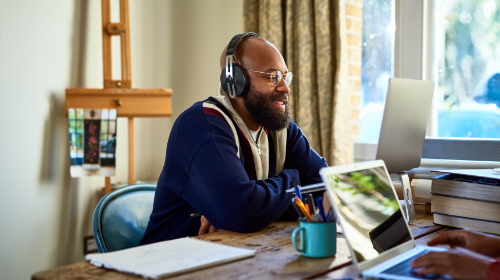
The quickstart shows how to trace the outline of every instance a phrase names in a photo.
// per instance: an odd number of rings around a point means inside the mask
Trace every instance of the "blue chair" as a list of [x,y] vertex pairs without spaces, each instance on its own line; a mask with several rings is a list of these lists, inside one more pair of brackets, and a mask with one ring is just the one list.
[[107,194],[100,200],[95,209],[92,223],[94,236],[99,252],[104,253],[133,247],[138,246],[141,239],[146,229],[153,208],[153,204],[156,186],[151,184],[136,184],[123,187],[115,190]]

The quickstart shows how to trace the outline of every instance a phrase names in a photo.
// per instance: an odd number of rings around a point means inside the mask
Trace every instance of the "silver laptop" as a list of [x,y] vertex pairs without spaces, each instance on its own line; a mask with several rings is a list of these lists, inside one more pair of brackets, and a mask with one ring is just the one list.
[[385,161],[388,170],[390,174],[415,168],[420,166],[427,125],[430,112],[435,84],[435,81],[428,81],[394,78],[390,78],[389,84],[377,149],[375,159],[381,159]]
[[[325,168],[320,171],[323,180],[331,203],[342,229],[352,256],[353,264],[359,274],[366,278],[403,279],[422,279],[410,266],[412,260],[430,251],[441,251],[447,249],[424,246],[416,246],[415,240],[399,206],[399,202],[383,160],[373,161]],[[427,277],[435,279],[450,279],[446,276],[436,276],[430,275]]]

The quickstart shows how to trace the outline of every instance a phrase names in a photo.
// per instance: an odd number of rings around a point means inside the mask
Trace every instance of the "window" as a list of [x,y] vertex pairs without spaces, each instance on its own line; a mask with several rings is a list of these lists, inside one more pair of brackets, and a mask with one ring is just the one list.
[[500,138],[500,11],[500,1],[486,0],[442,0],[436,1],[435,12],[435,37],[434,44],[437,88],[435,92],[437,104],[437,137],[461,137]]
[[394,7],[394,0],[369,0],[363,2],[362,55],[361,88],[359,108],[360,113],[359,118],[359,132],[358,141],[366,143],[378,141],[384,107],[388,86],[388,81],[393,75],[394,34],[395,34],[393,13]]
[[[383,102],[379,97],[385,98],[387,83],[383,77],[389,70],[387,62],[391,61],[391,77],[429,80],[433,80],[437,83],[433,108],[428,127],[428,136],[451,137],[459,137],[500,138],[500,0],[441,0],[437,1],[365,0],[363,4],[363,47],[361,96],[359,106],[359,141],[355,145],[355,161],[374,159],[383,111]],[[377,58],[390,51],[392,56],[390,60],[386,58],[384,63],[377,64],[374,53]],[[392,30],[392,34],[381,32]],[[382,40],[384,33],[387,39]]]

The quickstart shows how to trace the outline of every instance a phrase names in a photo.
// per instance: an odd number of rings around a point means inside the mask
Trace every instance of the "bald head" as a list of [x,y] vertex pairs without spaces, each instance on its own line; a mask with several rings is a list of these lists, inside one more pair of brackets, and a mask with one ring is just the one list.
[[[241,41],[238,45],[234,56],[235,58],[235,63],[240,64],[243,68],[247,69],[258,70],[263,70],[268,68],[264,68],[266,63],[275,60],[281,60],[284,65],[284,60],[282,56],[276,47],[269,42],[261,38],[256,37],[252,36],[248,36]],[[226,60],[227,44],[220,57],[220,62],[221,72],[226,66]]]

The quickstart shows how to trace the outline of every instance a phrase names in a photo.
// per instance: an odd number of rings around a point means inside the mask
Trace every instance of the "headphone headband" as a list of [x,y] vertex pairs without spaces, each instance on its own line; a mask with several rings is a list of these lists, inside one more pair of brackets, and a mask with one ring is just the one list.
[[235,35],[231,40],[228,45],[226,56],[230,55],[234,55],[237,45],[245,38],[249,36],[254,36],[258,38],[260,38],[256,33],[252,32],[246,32],[248,33],[239,34]]

